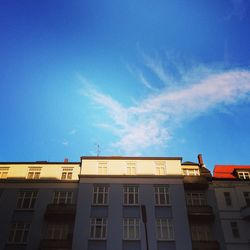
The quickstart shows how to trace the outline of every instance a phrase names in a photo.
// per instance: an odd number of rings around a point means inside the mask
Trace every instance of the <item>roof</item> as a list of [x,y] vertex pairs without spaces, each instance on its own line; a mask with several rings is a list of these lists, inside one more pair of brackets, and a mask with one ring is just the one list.
[[216,178],[237,179],[236,178],[235,174],[234,176],[234,171],[237,170],[249,170],[250,172],[250,165],[215,165],[213,173],[213,177]]
[[78,164],[79,166],[80,162],[57,162],[41,161],[36,161],[34,162],[0,162],[0,165],[4,165],[17,164],[21,164],[19,165],[23,164],[38,165],[45,165],[58,164],[63,165],[61,164],[67,165],[74,164],[72,165]]
[[149,157],[125,156],[82,156],[81,159],[82,160],[86,159],[91,160],[181,160],[182,162],[182,157]]

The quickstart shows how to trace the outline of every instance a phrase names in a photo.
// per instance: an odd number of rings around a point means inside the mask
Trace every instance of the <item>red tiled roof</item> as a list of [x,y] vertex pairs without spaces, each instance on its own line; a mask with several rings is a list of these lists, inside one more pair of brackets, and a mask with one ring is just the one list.
[[241,170],[246,169],[250,170],[250,165],[215,165],[213,173],[213,177],[216,178],[223,178],[236,179],[236,176],[233,175],[234,171],[237,170]]

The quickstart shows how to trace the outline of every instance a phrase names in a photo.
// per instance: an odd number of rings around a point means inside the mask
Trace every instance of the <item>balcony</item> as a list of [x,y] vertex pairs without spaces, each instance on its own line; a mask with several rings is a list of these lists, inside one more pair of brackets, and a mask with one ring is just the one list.
[[48,239],[44,239],[40,241],[40,246],[39,250],[55,250],[55,249],[71,250],[72,241],[70,240],[60,240]]
[[208,187],[208,183],[207,179],[203,176],[184,176],[183,180],[184,184],[184,188],[187,189],[207,189]]
[[214,219],[214,217],[213,208],[207,205],[203,206],[188,206],[188,215],[190,220],[195,221],[210,221]]
[[214,240],[209,240],[211,241],[192,241],[192,249],[195,250],[218,250],[220,249],[219,242]]
[[76,211],[76,205],[74,204],[48,204],[45,213],[45,219],[50,220],[59,220],[63,219],[65,220],[70,219],[74,219]]
[[241,210],[241,217],[245,220],[250,220],[250,206],[244,206],[246,207],[242,207]]

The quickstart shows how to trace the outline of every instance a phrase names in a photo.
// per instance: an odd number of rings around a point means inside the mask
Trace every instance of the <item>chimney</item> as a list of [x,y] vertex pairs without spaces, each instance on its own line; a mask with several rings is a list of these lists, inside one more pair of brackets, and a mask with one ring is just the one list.
[[198,160],[200,167],[204,167],[204,162],[203,161],[202,154],[198,154]]
[[64,163],[68,163],[69,161],[69,159],[68,158],[64,158]]

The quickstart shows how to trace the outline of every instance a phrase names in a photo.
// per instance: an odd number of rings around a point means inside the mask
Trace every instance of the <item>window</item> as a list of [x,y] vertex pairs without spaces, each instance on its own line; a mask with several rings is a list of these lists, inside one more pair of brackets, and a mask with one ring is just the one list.
[[40,178],[41,168],[29,168],[27,176],[27,179],[38,179]]
[[246,206],[250,207],[250,192],[243,192],[246,204]]
[[204,224],[191,224],[191,232],[192,240],[195,241],[209,241],[211,237],[211,233],[210,228],[208,225]]
[[19,209],[33,209],[35,205],[36,200],[38,192],[33,190],[27,190],[25,191],[19,191],[18,193],[17,204],[16,208]]
[[71,168],[63,168],[63,170],[61,178],[63,180],[71,180],[72,178],[73,173],[73,169]]
[[200,169],[183,169],[183,174],[189,176],[196,176],[200,175],[199,170]]
[[13,244],[19,243],[23,243],[23,244],[27,242],[28,235],[30,226],[30,223],[20,222],[16,222],[11,224],[11,229],[8,242],[11,243],[15,243]]
[[168,187],[166,186],[156,186],[154,187],[155,193],[155,204],[158,205],[169,205],[169,196]]
[[231,206],[232,204],[231,197],[229,192],[224,192],[224,196],[225,202],[227,206]]
[[53,202],[55,204],[72,204],[73,194],[73,192],[63,191],[56,191],[55,193],[54,191],[54,195]]
[[98,165],[98,174],[101,175],[107,175],[107,163],[105,162],[99,162]]
[[248,171],[244,171],[246,172],[238,172],[238,177],[241,179],[250,179],[250,175]]
[[69,225],[67,224],[62,224],[56,223],[58,224],[48,224],[45,238],[48,239],[53,239],[57,240],[66,239],[68,238],[69,230]]
[[186,193],[186,201],[188,206],[205,206],[206,204],[206,202],[205,193],[199,193],[193,192],[195,193],[188,193],[190,192]]
[[136,175],[136,167],[135,163],[127,163],[127,175]]
[[106,205],[108,202],[108,186],[95,186],[93,190],[93,205]]
[[0,179],[6,179],[8,174],[9,168],[0,168]]
[[239,238],[240,236],[237,222],[230,222],[231,229],[233,237],[235,238]]
[[91,218],[91,223],[90,238],[92,239],[96,239],[101,240],[106,239],[106,232],[107,222],[106,218]]
[[163,218],[160,218],[156,219],[156,226],[157,240],[174,240],[174,235],[172,219]]
[[124,190],[124,205],[138,205],[138,202],[139,190],[138,186],[125,186],[123,192]]
[[139,240],[140,236],[140,234],[139,219],[135,218],[124,218],[123,221],[123,239],[126,240]]

